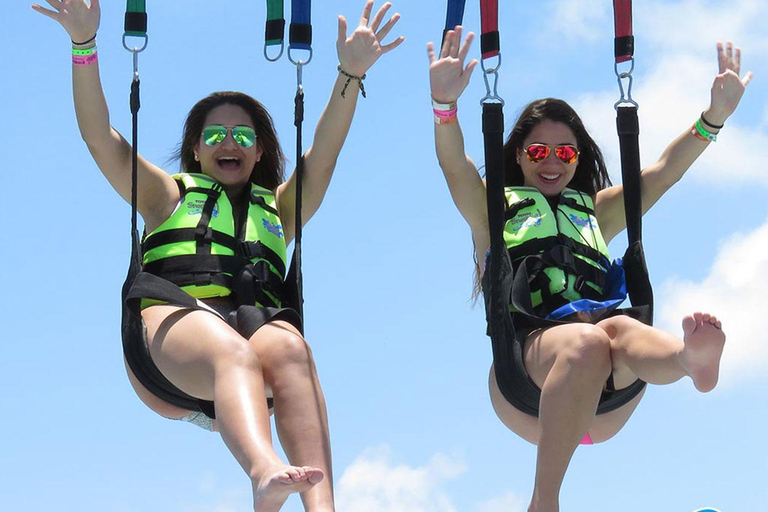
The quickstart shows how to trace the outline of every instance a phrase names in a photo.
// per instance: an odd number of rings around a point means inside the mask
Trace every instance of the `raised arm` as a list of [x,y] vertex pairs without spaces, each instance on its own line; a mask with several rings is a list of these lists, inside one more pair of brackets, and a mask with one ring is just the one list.
[[[695,127],[686,130],[668,146],[657,161],[643,170],[641,174],[643,214],[647,212],[667,190],[680,180],[693,163],[709,145],[710,141],[694,134]],[[740,73],[740,48],[734,48],[731,42],[724,44],[717,42],[719,70],[712,87],[710,104],[699,120],[704,130],[712,134],[717,134],[727,119],[736,109],[752,76],[751,71],[741,78]],[[596,215],[606,242],[610,240],[626,228],[623,200],[623,187],[619,185],[599,191],[595,200]]]
[[[302,212],[302,224],[306,223],[318,209],[328,188],[339,154],[347,136],[354,114],[358,99],[359,81],[350,79],[346,76],[362,77],[381,56],[399,46],[405,40],[402,36],[387,45],[380,44],[401,17],[395,13],[387,23],[381,26],[383,20],[391,6],[389,2],[385,3],[371,20],[374,0],[367,0],[359,24],[351,35],[347,38],[347,23],[344,16],[339,16],[337,50],[341,70],[334,85],[329,101],[316,127],[312,145],[304,154],[304,174]],[[277,200],[287,242],[293,238],[295,223],[295,193],[296,187],[295,173],[277,188]]]
[[488,223],[486,203],[485,184],[471,158],[466,155],[463,134],[457,118],[450,115],[458,99],[467,86],[473,70],[479,62],[474,60],[464,65],[474,35],[470,32],[462,45],[462,26],[447,33],[439,58],[436,58],[434,44],[430,42],[427,46],[428,55],[430,62],[430,81],[432,100],[436,110],[435,137],[435,144],[438,161],[446,179],[453,200],[460,212],[471,228],[476,250],[480,259],[489,245]]
[[[73,93],[76,115],[81,135],[100,170],[123,199],[130,203],[131,189],[131,146],[110,124],[109,112],[100,80],[97,55],[87,59],[73,59]],[[82,0],[46,0],[53,10],[44,8],[39,5],[31,5],[34,10],[60,23],[68,33],[73,43],[73,48],[88,50],[96,45],[95,37],[100,21],[100,0],[91,0],[89,4]],[[138,208],[148,227],[154,227],[167,218],[180,195],[174,181],[168,174],[139,157],[139,173]]]

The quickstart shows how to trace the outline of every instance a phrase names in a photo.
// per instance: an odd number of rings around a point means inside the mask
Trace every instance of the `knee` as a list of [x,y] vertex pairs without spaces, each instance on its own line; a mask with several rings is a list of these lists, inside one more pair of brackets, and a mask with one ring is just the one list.
[[572,367],[579,368],[588,369],[592,371],[599,368],[605,368],[608,372],[612,366],[611,359],[611,340],[603,329],[591,324],[580,324],[573,334],[570,341],[562,355],[566,358]]
[[241,368],[261,372],[262,370],[262,362],[256,350],[245,339],[233,336],[229,339],[221,341],[222,348],[220,356],[216,362],[216,366],[224,369]]
[[263,358],[268,361],[271,369],[284,368],[292,366],[297,367],[306,368],[313,365],[313,359],[311,350],[307,342],[299,334],[286,330],[282,329],[274,333],[270,341],[268,350],[263,352]]

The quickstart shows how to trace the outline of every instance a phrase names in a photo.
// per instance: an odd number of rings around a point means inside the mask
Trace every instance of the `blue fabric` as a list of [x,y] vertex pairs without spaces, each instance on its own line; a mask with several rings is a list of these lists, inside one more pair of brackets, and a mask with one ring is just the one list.
[[[311,0],[293,0],[291,12],[291,25],[309,25],[311,30]],[[311,50],[311,42],[290,41],[289,48],[294,49]]]
[[465,0],[449,0],[448,3],[445,30],[453,30],[458,25],[462,25],[463,21],[465,5]]
[[588,299],[583,299],[575,301],[560,307],[549,314],[546,318],[550,320],[562,320],[572,315],[583,316],[602,312],[603,310],[617,308],[627,297],[626,282],[625,273],[622,264],[622,260],[619,258],[614,261],[608,269],[604,291],[605,301],[596,301]]

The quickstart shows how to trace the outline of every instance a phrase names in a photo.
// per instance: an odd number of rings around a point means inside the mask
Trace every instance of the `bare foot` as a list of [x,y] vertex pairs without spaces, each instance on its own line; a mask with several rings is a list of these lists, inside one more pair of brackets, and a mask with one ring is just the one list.
[[305,492],[324,479],[324,473],[320,468],[306,467],[285,466],[271,471],[267,471],[260,481],[253,481],[254,499],[254,512],[278,512],[289,495],[296,492]]
[[684,333],[684,349],[680,356],[680,361],[683,367],[691,377],[697,390],[704,392],[709,392],[716,386],[719,374],[719,365],[725,341],[725,335],[721,329],[721,324],[713,315],[698,312],[683,318],[682,324]]

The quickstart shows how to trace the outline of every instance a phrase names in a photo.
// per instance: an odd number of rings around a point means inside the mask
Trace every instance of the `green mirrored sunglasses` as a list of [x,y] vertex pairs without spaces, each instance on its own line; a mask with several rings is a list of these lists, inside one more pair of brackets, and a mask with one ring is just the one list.
[[222,125],[209,125],[203,128],[202,134],[204,142],[208,146],[215,146],[224,141],[231,129],[232,136],[235,142],[241,146],[247,148],[253,146],[256,138],[256,134],[254,129],[248,126],[237,126],[229,127]]

